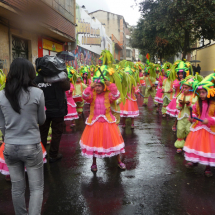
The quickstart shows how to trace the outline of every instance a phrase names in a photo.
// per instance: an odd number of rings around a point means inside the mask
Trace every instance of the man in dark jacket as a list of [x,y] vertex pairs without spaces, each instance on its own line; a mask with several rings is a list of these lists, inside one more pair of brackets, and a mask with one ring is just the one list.
[[197,71],[200,76],[200,74],[201,68],[199,64],[198,65],[196,69],[196,73]]
[[46,148],[49,129],[51,123],[52,133],[52,137],[50,149],[49,154],[49,162],[54,162],[62,158],[62,154],[59,153],[59,147],[64,125],[64,118],[67,114],[67,103],[65,95],[65,91],[69,90],[70,88],[70,83],[68,77],[66,80],[57,82],[55,83],[48,83],[44,81],[44,77],[40,75],[38,75],[35,80],[35,81],[39,88],[43,90],[45,98],[46,114],[46,119],[45,123],[41,126],[40,127],[41,140],[45,148]]

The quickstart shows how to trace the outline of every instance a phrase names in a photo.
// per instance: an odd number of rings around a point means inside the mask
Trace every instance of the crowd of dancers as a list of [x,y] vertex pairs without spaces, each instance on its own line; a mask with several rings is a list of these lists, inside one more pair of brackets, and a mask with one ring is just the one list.
[[[99,65],[83,66],[77,71],[71,66],[71,62],[66,62],[67,73],[70,81],[70,89],[66,91],[67,105],[67,114],[64,118],[64,122],[68,121],[71,128],[76,126],[76,122],[83,114],[84,105],[90,105],[90,114],[86,121],[86,126],[80,140],[80,146],[83,157],[92,158],[92,163],[91,170],[96,173],[97,169],[96,158],[100,158],[116,156],[118,167],[125,170],[127,166],[121,160],[120,154],[125,152],[123,139],[119,127],[120,120],[121,118],[122,128],[126,128],[126,118],[131,118],[131,129],[135,129],[134,120],[139,114],[137,99],[138,94],[143,97],[143,106],[147,107],[149,96],[153,99],[157,114],[162,114],[163,119],[169,116],[175,118],[172,128],[172,132],[177,132],[177,139],[174,144],[177,153],[184,153],[185,159],[187,160],[186,167],[192,168],[198,165],[198,163],[205,165],[205,175],[209,177],[212,173],[210,167],[215,165],[215,98],[214,100],[215,91],[214,86],[215,74],[211,74],[204,78],[197,74],[193,77],[192,65],[185,60],[178,60],[172,64],[167,62],[162,65],[151,63],[148,58],[145,64],[140,62],[134,63],[123,60],[116,64],[110,52],[104,49],[99,59]],[[0,172],[5,175],[9,176],[9,171],[6,164],[3,152],[5,145],[3,142],[0,149]],[[44,164],[46,161],[46,145],[41,142]],[[48,138],[51,136],[51,129]]]

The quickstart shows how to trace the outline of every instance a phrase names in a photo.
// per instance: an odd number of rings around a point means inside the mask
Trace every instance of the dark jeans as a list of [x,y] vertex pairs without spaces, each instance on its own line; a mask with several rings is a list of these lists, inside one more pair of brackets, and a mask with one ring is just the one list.
[[[44,183],[43,164],[43,157],[42,148],[40,143],[36,144],[22,145],[17,145],[5,144],[4,155],[5,161],[9,169],[12,185],[12,196],[15,213],[17,215],[41,215],[41,210],[43,198]],[[25,166],[27,171],[30,191],[30,198],[28,214],[27,211],[25,201],[25,190],[26,186],[25,173]]]
[[64,124],[64,117],[58,117],[54,118],[54,117],[52,118],[47,118],[45,122],[42,126],[38,127],[40,128],[41,140],[44,147],[46,148],[47,144],[47,139],[50,126],[51,123],[52,132],[52,136],[50,148],[49,154],[51,158],[56,158],[58,154],[61,137],[63,132]]

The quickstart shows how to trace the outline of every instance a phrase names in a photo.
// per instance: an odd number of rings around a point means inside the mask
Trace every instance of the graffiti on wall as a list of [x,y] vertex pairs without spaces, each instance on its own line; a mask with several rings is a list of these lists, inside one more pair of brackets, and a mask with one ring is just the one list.
[[96,54],[79,46],[77,46],[75,50],[71,53],[73,53],[75,57],[75,60],[72,61],[72,66],[77,70],[79,67],[87,65],[97,65],[98,63],[99,55]]

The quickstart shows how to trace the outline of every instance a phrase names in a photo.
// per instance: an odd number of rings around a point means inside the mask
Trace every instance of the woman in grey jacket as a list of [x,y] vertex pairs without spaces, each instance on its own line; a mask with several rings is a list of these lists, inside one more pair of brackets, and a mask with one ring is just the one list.
[[[15,213],[17,215],[40,215],[43,198],[44,181],[43,168],[43,156],[40,141],[39,125],[42,125],[45,121],[45,108],[43,91],[38,88],[33,84],[33,80],[35,79],[36,75],[33,65],[28,60],[21,58],[17,58],[12,63],[6,80],[5,89],[0,92],[0,129],[4,136],[5,148],[4,153],[4,157],[10,173],[12,185],[12,196]],[[27,211],[25,203],[25,188],[26,184],[25,177],[25,168],[27,169],[30,191],[30,195],[29,210]]]

